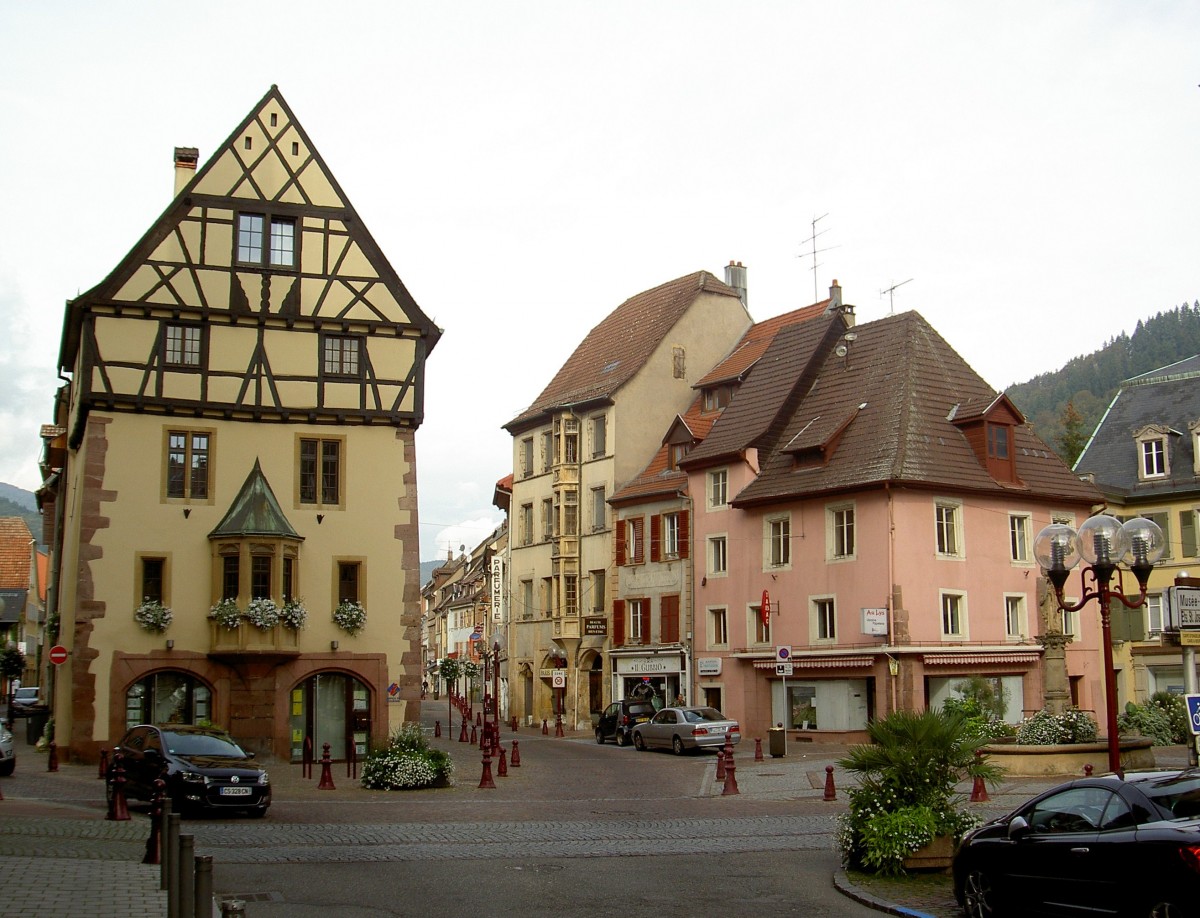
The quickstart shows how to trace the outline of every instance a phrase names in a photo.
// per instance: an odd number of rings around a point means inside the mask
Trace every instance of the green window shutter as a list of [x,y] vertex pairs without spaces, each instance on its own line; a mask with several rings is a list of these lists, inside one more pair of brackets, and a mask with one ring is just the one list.
[[1191,510],[1179,512],[1179,517],[1182,548],[1182,556],[1187,557],[1195,557],[1197,553],[1196,525],[1195,511]]

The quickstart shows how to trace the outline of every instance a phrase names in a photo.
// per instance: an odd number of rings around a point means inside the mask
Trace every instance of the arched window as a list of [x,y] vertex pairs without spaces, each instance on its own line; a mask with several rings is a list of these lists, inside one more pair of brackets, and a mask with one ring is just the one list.
[[162,671],[150,675],[131,685],[125,694],[125,729],[141,724],[152,723],[202,724],[210,722],[212,710],[212,692],[208,686],[188,673],[173,671]]
[[339,761],[348,760],[352,753],[359,760],[366,758],[371,719],[370,692],[367,685],[347,674],[335,672],[317,673],[292,688],[290,703],[290,738],[291,760],[298,763],[304,760],[306,741],[310,741],[310,754],[314,760],[321,760],[324,743],[329,743],[331,759]]

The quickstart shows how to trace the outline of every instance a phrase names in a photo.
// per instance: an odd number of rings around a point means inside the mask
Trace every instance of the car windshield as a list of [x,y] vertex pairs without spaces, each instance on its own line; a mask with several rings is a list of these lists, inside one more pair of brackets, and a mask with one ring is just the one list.
[[726,719],[722,713],[715,709],[710,708],[692,709],[686,709],[682,712],[686,720],[694,723],[703,722],[722,721]]
[[163,731],[163,735],[168,751],[173,754],[188,756],[215,756],[245,758],[247,754],[231,739],[219,735],[199,733],[178,733],[171,731]]
[[1193,772],[1164,780],[1145,784],[1143,788],[1148,796],[1158,805],[1170,811],[1177,818],[1193,818],[1200,817],[1200,774]]

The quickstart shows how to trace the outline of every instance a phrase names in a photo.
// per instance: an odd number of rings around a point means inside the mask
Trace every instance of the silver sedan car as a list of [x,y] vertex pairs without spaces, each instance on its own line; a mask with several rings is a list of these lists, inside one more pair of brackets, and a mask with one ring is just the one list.
[[741,741],[739,723],[727,718],[719,711],[711,707],[670,707],[659,710],[650,721],[636,725],[633,730],[632,737],[635,748],[641,752],[649,748],[669,748],[678,756],[688,751],[723,746],[727,739],[734,745]]

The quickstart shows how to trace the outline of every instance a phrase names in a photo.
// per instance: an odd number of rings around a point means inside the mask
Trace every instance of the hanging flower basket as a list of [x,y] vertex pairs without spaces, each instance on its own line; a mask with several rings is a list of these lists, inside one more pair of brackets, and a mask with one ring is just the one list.
[[234,599],[222,599],[211,607],[209,617],[215,621],[221,629],[236,630],[240,625],[242,618],[242,614]]
[[134,612],[134,618],[142,628],[149,632],[161,634],[167,630],[173,620],[173,613],[170,608],[157,601],[145,599]]
[[355,635],[364,627],[366,619],[366,610],[358,601],[347,601],[341,603],[334,609],[332,617],[338,627],[350,634]]
[[280,621],[280,609],[271,598],[256,598],[251,600],[243,617],[251,624],[263,631],[272,630]]
[[279,620],[285,627],[295,631],[303,629],[306,625],[308,612],[301,599],[290,599],[279,611]]

